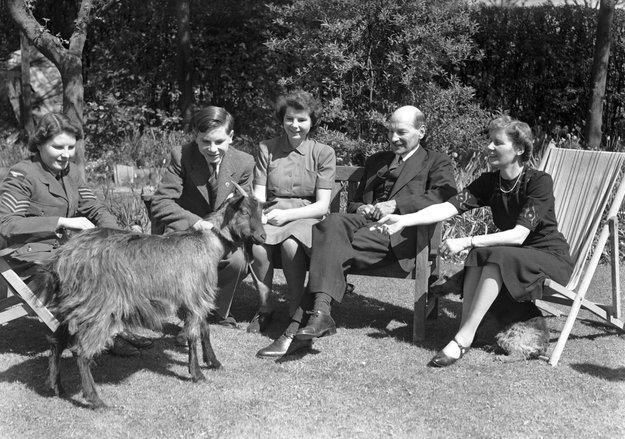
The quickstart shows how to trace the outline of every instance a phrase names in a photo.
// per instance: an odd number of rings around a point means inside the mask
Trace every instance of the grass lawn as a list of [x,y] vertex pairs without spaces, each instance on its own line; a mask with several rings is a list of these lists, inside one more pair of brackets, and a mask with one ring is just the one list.
[[[84,408],[77,368],[68,350],[62,363],[68,399],[51,398],[44,384],[47,365],[46,328],[35,319],[24,318],[0,328],[0,438],[130,437],[134,438],[221,437],[565,437],[623,437],[625,433],[625,337],[587,320],[578,320],[557,369],[541,361],[503,362],[486,348],[493,343],[491,334],[482,330],[479,339],[481,347],[476,347],[458,364],[441,371],[425,367],[430,358],[455,332],[461,301],[454,295],[442,299],[439,319],[428,322],[429,338],[421,345],[410,344],[412,315],[412,285],[411,281],[351,276],[357,290],[332,311],[339,327],[337,335],[318,340],[310,352],[278,361],[256,359],[254,353],[271,340],[264,336],[247,334],[244,329],[235,330],[214,326],[212,332],[215,351],[225,367],[222,371],[203,371],[209,380],[199,384],[191,383],[186,367],[186,349],[175,346],[173,325],[166,325],[163,333],[148,333],[155,338],[155,346],[136,358],[124,359],[102,354],[92,369],[101,397],[112,407],[100,412]],[[247,280],[232,309],[239,321],[251,318],[258,303],[255,294]],[[607,266],[599,267],[590,295],[608,297],[610,276]],[[564,318],[549,318],[553,347]],[[286,313],[283,279],[278,277],[279,311]],[[286,316],[273,325],[271,336],[276,338],[286,323]]]

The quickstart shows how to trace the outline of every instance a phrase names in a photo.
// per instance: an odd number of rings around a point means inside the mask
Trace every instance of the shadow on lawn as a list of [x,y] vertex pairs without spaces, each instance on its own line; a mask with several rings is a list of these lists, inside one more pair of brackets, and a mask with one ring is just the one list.
[[[372,327],[376,330],[366,335],[373,338],[382,338],[391,337],[403,342],[412,343],[412,335],[413,310],[402,306],[398,306],[385,301],[355,293],[346,294],[341,304],[334,304],[332,308],[332,315],[338,327],[351,329]],[[451,339],[455,333],[457,322],[455,316],[460,315],[462,303],[441,297],[438,318],[429,320],[426,324],[427,338],[416,345],[428,349],[435,349],[440,347],[441,340]],[[244,330],[247,323],[241,319],[250,320],[255,313],[258,305],[258,295],[253,285],[249,282],[243,282],[230,311],[240,322]],[[282,333],[288,324],[288,304],[289,299],[286,285],[280,284],[274,286],[274,300],[277,301],[274,316],[266,335],[272,339],[278,338]],[[314,350],[307,353],[314,353]]]
[[611,382],[625,382],[625,367],[612,368],[590,363],[579,363],[575,364],[571,364],[571,368],[579,372],[601,378]]
[[[13,337],[1,337],[0,342],[0,354],[11,353],[30,357],[0,373],[0,382],[18,382],[25,385],[41,396],[48,397],[54,396],[46,384],[48,361],[48,344],[46,339],[47,327],[31,318],[25,318],[12,322],[9,328],[3,328],[3,332],[8,331]],[[154,339],[153,347],[142,352],[140,356],[125,358],[118,357],[104,353],[96,357],[92,366],[92,373],[97,387],[103,384],[119,384],[140,370],[148,370],[161,375],[172,377],[185,381],[190,381],[190,377],[186,372],[187,363],[174,358],[170,351],[186,351],[185,347],[177,347],[174,340],[178,330],[176,325],[164,324],[162,336]],[[62,382],[66,392],[66,400],[79,407],[90,407],[79,399],[81,390],[80,377],[75,359],[66,350],[61,362]],[[173,365],[185,365],[185,374],[179,374],[168,368]],[[203,367],[205,373],[212,372]]]

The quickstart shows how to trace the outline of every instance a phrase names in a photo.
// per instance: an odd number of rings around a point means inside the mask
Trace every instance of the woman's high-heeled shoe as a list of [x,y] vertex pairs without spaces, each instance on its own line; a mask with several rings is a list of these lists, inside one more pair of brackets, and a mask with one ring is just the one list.
[[460,353],[459,358],[454,358],[449,356],[445,354],[443,350],[439,351],[430,361],[427,366],[434,367],[445,367],[449,366],[453,364],[463,357],[468,351],[471,347],[466,347],[462,345],[454,338],[452,341],[458,346]]

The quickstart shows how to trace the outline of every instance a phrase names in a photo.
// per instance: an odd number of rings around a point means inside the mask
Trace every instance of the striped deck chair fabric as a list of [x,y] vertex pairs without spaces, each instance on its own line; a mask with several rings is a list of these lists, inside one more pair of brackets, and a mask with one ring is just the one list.
[[[620,298],[620,283],[618,241],[618,221],[617,217],[625,192],[625,179],[621,177],[625,159],[625,153],[568,149],[558,148],[550,144],[544,155],[539,168],[552,176],[554,183],[555,209],[559,228],[566,238],[571,248],[571,257],[575,264],[572,276],[567,285],[560,285],[549,278],[544,285],[556,293],[551,296],[545,296],[543,300],[571,306],[567,321],[549,360],[551,365],[557,365],[580,308],[583,307],[600,317],[609,324],[623,330],[623,325]],[[612,304],[598,304],[584,298],[604,249],[610,237],[612,274]]]

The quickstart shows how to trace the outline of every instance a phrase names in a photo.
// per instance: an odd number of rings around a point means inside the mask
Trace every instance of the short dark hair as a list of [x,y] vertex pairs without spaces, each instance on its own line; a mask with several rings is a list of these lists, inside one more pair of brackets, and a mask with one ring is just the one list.
[[302,110],[307,112],[311,119],[311,129],[316,128],[321,115],[321,106],[317,99],[314,98],[312,94],[303,90],[295,90],[285,95],[282,95],[277,98],[275,107],[277,120],[282,124],[288,106],[297,110]]
[[505,134],[511,139],[514,146],[519,149],[523,149],[525,151],[520,155],[520,159],[522,162],[526,162],[531,159],[533,152],[533,135],[531,129],[527,123],[514,119],[507,115],[492,120],[489,124],[488,131],[500,130],[504,130]]
[[29,141],[28,148],[31,153],[36,153],[39,147],[43,145],[57,135],[62,133],[66,133],[72,136],[77,140],[82,139],[82,132],[80,128],[70,120],[68,116],[58,112],[49,112],[42,117],[38,123],[34,134]]
[[232,132],[234,124],[234,117],[226,110],[222,107],[214,106],[208,106],[199,109],[194,112],[191,123],[191,127],[198,132],[206,132],[217,128],[224,127],[226,132]]

